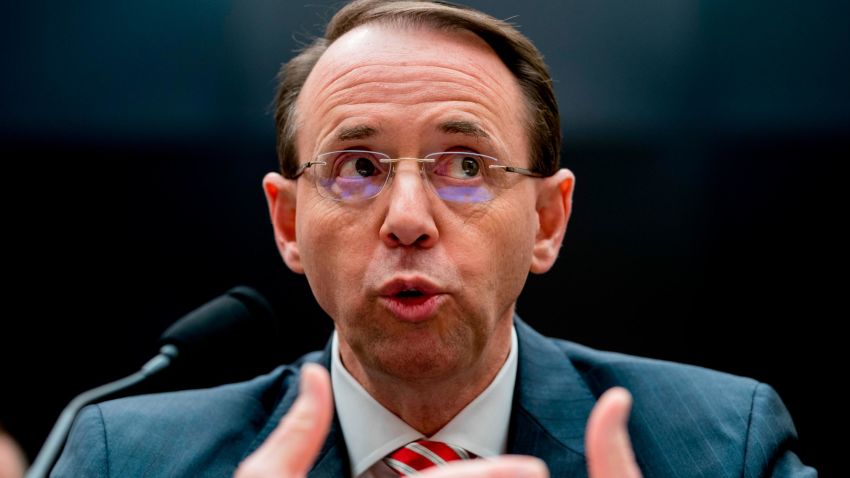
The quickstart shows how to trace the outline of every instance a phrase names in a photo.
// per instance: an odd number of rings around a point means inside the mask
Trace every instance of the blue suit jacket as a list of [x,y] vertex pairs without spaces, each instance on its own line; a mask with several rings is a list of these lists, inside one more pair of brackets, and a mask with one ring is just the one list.
[[[519,367],[510,427],[509,453],[535,455],[546,462],[553,477],[586,477],[584,428],[597,396],[615,384],[627,388],[635,397],[629,428],[637,459],[645,477],[815,477],[817,472],[801,463],[793,451],[797,435],[788,412],[772,388],[756,381],[696,367],[594,350],[571,342],[545,338],[516,318],[519,349]],[[214,388],[126,398],[88,407],[77,419],[65,450],[51,476],[62,477],[114,476],[121,477],[231,476],[239,463],[263,442],[296,399],[299,368],[304,361],[330,365],[329,347],[251,381]],[[341,477],[350,475],[347,453],[337,419],[308,477]]]

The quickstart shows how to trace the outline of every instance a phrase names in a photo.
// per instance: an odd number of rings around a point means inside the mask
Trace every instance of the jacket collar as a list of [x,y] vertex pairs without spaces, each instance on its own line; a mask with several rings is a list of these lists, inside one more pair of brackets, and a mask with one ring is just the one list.
[[[336,413],[336,409],[334,406],[334,416],[328,436],[320,451],[312,468],[308,474],[308,478],[335,478],[351,476],[350,461],[344,439],[341,426]],[[331,367],[331,343],[330,339],[317,362],[323,366],[329,371]]]
[[[304,363],[309,362],[316,363],[330,370],[331,358],[331,343],[330,339],[323,351],[309,354],[290,366],[286,367],[284,381],[285,393],[273,411],[265,425],[244,455],[243,459],[255,451],[266,439],[283,418],[286,412],[290,409],[298,395],[298,382],[300,378],[300,366]],[[336,478],[350,476],[350,464],[339,421],[335,413],[327,438],[320,451],[312,468],[308,474],[308,478]]]
[[510,430],[509,453],[535,456],[547,462],[551,476],[586,476],[584,438],[586,424],[596,399],[587,386],[584,380],[562,350],[558,348],[552,340],[541,335],[516,316],[514,317],[519,345],[519,363]]

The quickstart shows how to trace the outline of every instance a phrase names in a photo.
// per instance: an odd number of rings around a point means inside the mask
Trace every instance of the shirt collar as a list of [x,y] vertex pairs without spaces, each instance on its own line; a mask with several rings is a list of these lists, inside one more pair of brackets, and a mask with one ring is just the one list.
[[[332,386],[336,410],[348,451],[353,476],[359,476],[388,454],[406,444],[425,437],[376,401],[344,367],[339,355],[338,337],[335,330],[332,338],[331,367]],[[459,446],[481,457],[494,456],[505,453],[507,449],[508,431],[517,370],[517,337],[515,329],[512,325],[510,352],[504,364],[488,387],[463,409],[444,427],[429,439]]]

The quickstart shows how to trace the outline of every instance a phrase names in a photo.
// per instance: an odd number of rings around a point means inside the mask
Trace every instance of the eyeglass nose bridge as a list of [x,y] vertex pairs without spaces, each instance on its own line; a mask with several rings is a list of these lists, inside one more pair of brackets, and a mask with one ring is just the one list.
[[413,161],[420,163],[420,169],[422,164],[427,163],[433,163],[437,160],[433,158],[426,158],[404,157],[399,158],[381,158],[380,161],[383,164],[390,164],[394,167],[398,163],[402,161],[408,160]]
[[380,158],[379,161],[383,164],[390,164],[390,170],[387,179],[382,188],[382,192],[390,187],[396,172],[396,165],[403,161],[414,161],[419,163],[419,172],[426,184],[425,183],[426,188],[430,186],[430,181],[425,171],[424,165],[427,163],[435,163],[437,159],[431,158],[402,157],[398,158]]

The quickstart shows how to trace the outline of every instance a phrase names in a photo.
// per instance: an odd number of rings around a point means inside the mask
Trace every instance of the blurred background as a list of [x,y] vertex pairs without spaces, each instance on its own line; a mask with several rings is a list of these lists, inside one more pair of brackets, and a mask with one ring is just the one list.
[[[521,316],[541,331],[599,348],[690,363],[752,377],[774,385],[795,417],[804,461],[820,468],[823,476],[838,475],[836,417],[845,404],[838,397],[846,296],[845,167],[850,151],[850,3],[775,1],[480,1],[465,2],[518,25],[541,49],[550,65],[561,107],[565,144],[562,164],[577,174],[574,211],[560,261],[548,275],[531,277],[517,308]],[[0,324],[0,421],[32,459],[63,406],[77,393],[134,371],[154,353],[160,332],[185,313],[237,284],[251,285],[267,295],[287,327],[300,331],[282,339],[274,359],[287,360],[324,345],[332,324],[315,303],[304,278],[287,271],[276,251],[260,185],[263,173],[276,169],[273,120],[268,113],[279,65],[321,30],[340,2],[266,0],[181,2],[4,2],[0,18],[3,71],[0,81],[0,152],[3,160],[5,313]],[[242,378],[256,370],[238,370],[195,377],[198,384]]]

